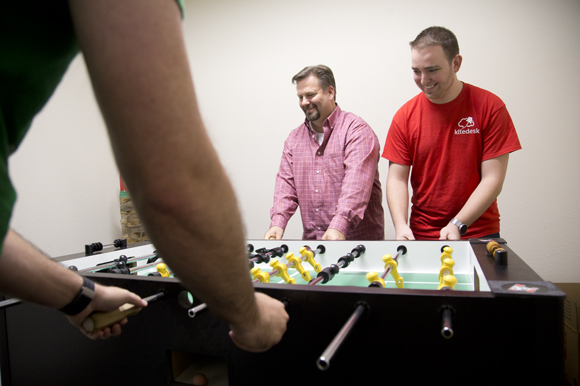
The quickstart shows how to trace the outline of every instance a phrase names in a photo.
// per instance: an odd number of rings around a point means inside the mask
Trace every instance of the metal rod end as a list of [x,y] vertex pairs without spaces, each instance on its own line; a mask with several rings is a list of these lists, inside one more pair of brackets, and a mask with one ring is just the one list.
[[323,355],[317,361],[317,366],[319,370],[323,371],[327,370],[330,366],[330,364]]

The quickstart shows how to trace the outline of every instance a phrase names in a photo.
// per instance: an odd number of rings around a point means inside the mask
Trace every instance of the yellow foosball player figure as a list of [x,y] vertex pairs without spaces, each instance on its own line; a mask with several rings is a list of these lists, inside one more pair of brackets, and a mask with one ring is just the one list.
[[276,271],[278,271],[273,275],[276,276],[282,277],[282,278],[286,283],[291,284],[296,284],[296,280],[294,278],[290,278],[290,277],[287,273],[287,266],[276,259],[274,259],[270,262],[270,266]]
[[442,280],[442,281],[438,287],[438,290],[455,290],[455,287],[458,281],[454,275],[445,275]]
[[167,269],[167,265],[163,263],[161,263],[156,265],[157,272],[163,277],[170,277],[170,274],[168,270]]
[[301,258],[305,260],[312,266],[315,271],[315,272],[319,273],[322,269],[321,265],[314,260],[314,254],[310,249],[309,251],[306,247],[302,247],[301,249],[300,247],[299,253],[301,254]]
[[301,275],[303,279],[307,282],[311,281],[311,276],[309,272],[303,268],[302,264],[302,260],[301,258],[296,256],[292,253],[288,253],[286,256],[288,263],[287,267],[296,269]]
[[367,273],[366,278],[370,283],[369,287],[380,287],[385,288],[386,284],[384,279],[378,276],[378,273],[374,271],[370,271],[372,272]]
[[443,280],[443,278],[447,275],[453,275],[453,268],[455,264],[454,260],[451,258],[445,258],[441,266],[439,276],[439,283],[441,284]]
[[399,274],[397,269],[398,265],[397,260],[393,259],[391,255],[387,254],[382,259],[385,264],[385,270],[380,278],[377,273],[373,271],[369,272],[366,276],[366,278],[371,284],[368,286],[373,287],[385,287],[385,282],[384,278],[390,273],[391,273],[397,287],[400,288],[404,288],[404,280]]
[[446,246],[442,248],[442,253],[440,258],[442,263],[443,263],[446,258],[452,258],[453,249],[451,247],[447,246]]
[[259,282],[265,283],[269,283],[270,279],[270,275],[266,272],[260,271],[262,270],[258,267],[253,267],[250,272],[254,280],[256,280]]
[[500,246],[500,244],[495,241],[490,241],[487,245],[488,254],[495,258],[496,265],[508,266],[508,253],[505,249]]

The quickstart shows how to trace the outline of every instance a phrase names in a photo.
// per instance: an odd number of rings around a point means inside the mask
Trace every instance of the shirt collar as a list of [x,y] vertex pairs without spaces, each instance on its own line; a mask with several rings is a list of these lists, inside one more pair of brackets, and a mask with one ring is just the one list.
[[[342,111],[337,103],[336,106],[332,113],[331,113],[323,123],[323,127],[325,134],[327,131],[325,128],[328,128],[328,131],[331,131],[334,129],[336,121],[337,121]],[[309,131],[313,133],[316,133],[312,128],[309,120],[305,118],[305,124]]]

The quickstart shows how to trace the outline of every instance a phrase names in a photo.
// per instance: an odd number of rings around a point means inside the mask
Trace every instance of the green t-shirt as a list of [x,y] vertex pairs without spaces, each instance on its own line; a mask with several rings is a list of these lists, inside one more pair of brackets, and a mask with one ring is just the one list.
[[[16,198],[16,194],[8,174],[8,158],[18,147],[30,126],[34,117],[44,106],[61,80],[70,63],[79,51],[72,24],[67,1],[60,0],[30,3],[23,1],[0,2],[0,240],[3,241],[8,229],[9,221]],[[0,242],[0,255],[3,248]]]

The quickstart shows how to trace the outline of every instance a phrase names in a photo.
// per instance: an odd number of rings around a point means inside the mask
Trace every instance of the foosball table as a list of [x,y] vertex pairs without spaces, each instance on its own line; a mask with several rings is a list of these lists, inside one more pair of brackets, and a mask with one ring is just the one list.
[[[283,301],[290,317],[287,331],[281,342],[265,353],[248,353],[236,347],[228,336],[229,326],[215,317],[200,299],[183,288],[151,244],[141,243],[129,248],[120,243],[109,249],[93,244],[86,247],[84,254],[61,257],[56,261],[102,284],[123,287],[145,298],[156,299],[140,312],[128,312],[129,322],[119,337],[92,342],[69,324],[64,315],[53,309],[25,303],[0,309],[2,385],[174,385],[191,384],[226,385],[330,385],[388,383],[485,385],[496,383],[562,384],[564,370],[563,293],[551,283],[544,281],[501,239],[466,241],[334,241],[248,240],[248,269],[256,290]],[[215,279],[228,286],[228,277]]]

